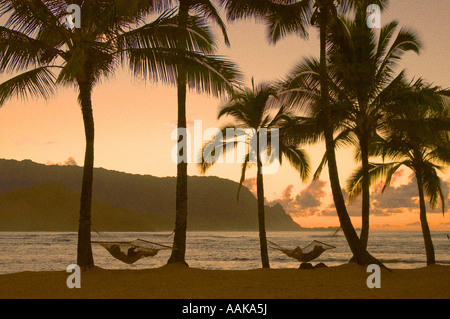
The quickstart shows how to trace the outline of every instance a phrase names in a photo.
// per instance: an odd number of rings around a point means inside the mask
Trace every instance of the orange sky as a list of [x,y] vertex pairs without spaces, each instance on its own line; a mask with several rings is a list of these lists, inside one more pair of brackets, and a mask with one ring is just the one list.
[[[93,100],[96,134],[95,166],[134,173],[162,176],[172,176],[176,174],[176,168],[170,157],[174,142],[169,138],[176,122],[176,92],[173,88],[133,79],[128,71],[119,71],[115,78],[106,81],[94,90]],[[84,155],[84,136],[83,125],[76,92],[70,89],[61,89],[50,101],[36,100],[25,101],[10,100],[0,110],[0,157],[19,160],[28,159],[42,163],[54,163],[63,162],[71,156],[81,165]],[[448,0],[391,0],[390,8],[382,15],[382,24],[395,19],[417,31],[425,47],[420,56],[409,54],[404,57],[401,67],[406,69],[409,77],[420,76],[438,85],[449,87],[448,76],[450,72],[449,54],[450,46],[446,32],[449,28],[450,7]],[[292,36],[273,46],[267,44],[264,26],[250,21],[229,24],[228,29],[231,45],[230,49],[220,43],[218,54],[227,56],[237,63],[245,75],[248,85],[253,75],[256,82],[275,80],[284,76],[302,56],[319,56],[319,45],[316,33],[312,28],[309,40],[305,41]],[[265,175],[265,187],[267,200],[272,201],[281,197],[288,186],[292,185],[291,193],[293,197],[302,192],[309,183],[302,184],[294,170],[286,165],[276,175]],[[188,97],[188,121],[203,120],[203,129],[220,126],[216,119],[219,100],[191,93]],[[411,228],[418,229],[418,225],[406,226],[418,222],[418,215],[414,211],[384,216],[373,216],[372,221],[373,228]],[[320,216],[318,212],[311,216],[296,217],[296,221],[305,227],[328,226],[338,225],[337,216]],[[342,187],[355,165],[352,151],[339,151],[338,156]],[[236,164],[218,164],[208,174],[239,181],[240,167]],[[450,230],[450,216],[433,213],[428,215],[432,230]],[[323,145],[308,148],[314,170],[323,155]],[[322,210],[331,203],[328,183],[324,188],[327,194],[323,199]],[[198,168],[191,164],[188,171],[192,175],[199,175]],[[405,173],[397,185],[407,184],[409,173]],[[360,226],[360,218],[352,217],[356,226]],[[248,178],[255,177],[255,171],[248,170]],[[446,172],[443,180],[450,181],[450,173]],[[325,171],[321,178],[324,182],[328,181]],[[0,77],[0,82],[7,77]],[[219,32],[216,37],[221,40]]]

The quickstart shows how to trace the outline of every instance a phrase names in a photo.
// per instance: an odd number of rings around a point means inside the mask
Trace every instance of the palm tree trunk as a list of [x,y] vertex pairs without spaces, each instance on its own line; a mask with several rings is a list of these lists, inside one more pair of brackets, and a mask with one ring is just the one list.
[[425,201],[424,191],[423,186],[423,177],[420,169],[416,169],[416,176],[419,194],[420,214],[420,219],[422,231],[424,239],[427,261],[427,266],[435,264],[435,255],[434,248],[429,227],[427,220]]
[[327,31],[329,20],[327,5],[332,5],[325,1],[319,1],[320,9],[320,69],[321,103],[324,110],[324,132],[326,148],[326,154],[328,162],[329,175],[332,193],[336,209],[340,222],[341,227],[355,259],[358,264],[365,264],[369,263],[369,256],[360,241],[352,224],[346,208],[345,202],[340,184],[336,158],[333,131],[332,117],[329,99],[329,90],[327,68],[326,46],[327,40]]
[[[187,168],[188,164],[184,161],[177,164],[176,200],[176,215],[174,241],[174,249],[167,263],[173,263],[178,262],[186,264],[185,259],[186,245],[187,215]],[[186,83],[185,76],[180,73],[178,77],[178,127],[179,133],[186,129]],[[185,147],[189,147],[186,140],[181,141],[182,135],[187,136],[181,133],[178,142],[179,143],[184,143]],[[187,152],[187,148],[183,147],[183,152]],[[179,154],[182,156],[186,154]]]
[[[185,260],[186,244],[187,218],[188,209],[187,203],[188,199],[187,180],[188,179],[187,170],[188,166],[187,161],[183,160],[177,164],[176,200],[176,215],[174,241],[173,245],[175,249],[173,250],[167,263],[182,263],[187,265]],[[186,134],[180,134],[185,132],[187,128],[186,111],[187,80],[184,66],[181,63],[177,65],[178,71],[177,85],[178,107],[178,128],[179,138],[178,143],[181,143],[182,136],[186,136]],[[180,1],[179,16],[179,26],[186,26],[188,17],[189,7],[187,6],[185,1]],[[187,152],[187,141],[183,139],[182,143],[184,143],[183,152]],[[182,50],[185,48],[181,47],[178,49]],[[187,154],[178,154],[182,156]]]
[[362,225],[360,237],[361,243],[364,249],[367,249],[369,233],[369,226],[370,204],[370,194],[369,165],[368,142],[367,138],[363,137],[360,140],[361,155],[362,163],[363,176],[362,177]]
[[86,146],[82,185],[80,205],[80,214],[78,236],[77,263],[80,267],[85,269],[93,267],[94,265],[91,242],[91,217],[92,195],[94,156],[94,124],[91,97],[91,85],[88,83],[79,83],[79,88],[80,92],[79,96],[84,124],[86,141]]
[[262,163],[260,159],[259,136],[257,138],[257,183],[257,191],[258,213],[258,220],[259,232],[260,244],[262,267],[265,268],[270,268],[268,253],[267,241],[265,225],[265,218],[264,195],[264,191],[262,169]]

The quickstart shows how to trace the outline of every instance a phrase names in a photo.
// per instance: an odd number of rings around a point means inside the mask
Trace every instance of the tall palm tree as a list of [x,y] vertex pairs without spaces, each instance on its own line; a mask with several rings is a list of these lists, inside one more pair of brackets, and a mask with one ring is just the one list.
[[[238,192],[238,196],[248,168],[252,163],[256,163],[257,169],[257,188],[258,220],[262,268],[270,268],[265,227],[263,169],[263,161],[261,152],[270,152],[272,160],[278,155],[277,161],[282,162],[282,158],[286,157],[291,164],[300,174],[300,178],[304,181],[309,177],[309,162],[306,152],[298,147],[301,139],[295,131],[294,126],[299,125],[299,121],[282,106],[277,105],[277,92],[273,86],[266,84],[237,90],[220,110],[218,117],[231,116],[237,122],[233,125],[228,125],[222,128],[216,137],[205,145],[202,151],[202,161],[200,167],[203,174],[216,162],[219,156],[245,142],[235,140],[235,135],[229,136],[227,131],[231,129],[235,131],[237,136],[244,136],[249,133],[244,130],[249,129],[254,133],[250,133],[246,154],[243,160],[241,176]],[[274,150],[277,146],[274,143],[276,137],[272,129],[278,129],[278,153]],[[266,144],[260,139],[267,137]]]
[[[339,67],[340,77],[348,93],[352,92],[352,106],[350,119],[352,123],[349,127],[355,135],[358,141],[359,152],[363,170],[362,211],[362,225],[360,237],[363,247],[367,247],[369,232],[370,198],[369,165],[369,149],[371,141],[375,140],[377,136],[377,130],[381,123],[383,110],[389,105],[383,105],[383,95],[390,95],[395,94],[396,83],[403,77],[403,71],[397,77],[394,73],[394,67],[404,53],[410,51],[418,53],[421,45],[416,36],[413,32],[403,28],[397,33],[398,25],[395,21],[388,24],[381,29],[378,38],[373,29],[368,29],[361,13],[354,23],[347,26],[348,33],[344,33],[348,40],[346,49],[342,50],[336,63]],[[353,193],[348,191],[349,199],[354,199]],[[396,32],[395,38],[390,42]]]
[[[362,163],[364,176],[362,182],[363,186],[362,197],[362,228],[360,237],[363,247],[367,248],[369,229],[370,200],[369,171],[369,150],[370,144],[377,136],[377,132],[382,122],[383,112],[389,105],[389,101],[383,100],[384,95],[395,95],[398,84],[404,76],[404,71],[397,76],[394,72],[394,67],[405,52],[411,51],[418,52],[421,45],[413,32],[403,28],[397,33],[398,23],[394,21],[383,27],[377,35],[373,29],[367,28],[364,13],[359,9],[354,20],[340,19],[338,27],[340,31],[331,41],[330,54],[328,66],[328,75],[330,86],[330,101],[333,111],[333,118],[341,133],[335,137],[335,145],[353,145],[358,148],[357,157]],[[316,104],[320,98],[320,63],[315,59],[304,59],[294,69],[283,84],[286,89]],[[327,160],[326,154],[323,159],[314,177],[318,178]],[[351,201],[356,197],[351,189],[347,187],[347,195]]]
[[[383,163],[370,163],[369,178],[371,183],[377,183],[383,176],[386,180],[383,192],[390,183],[393,175],[400,167],[405,166],[412,170],[415,176],[418,189],[421,227],[424,239],[427,261],[427,265],[435,264],[435,255],[426,213],[425,195],[429,197],[430,207],[435,208],[441,198],[442,213],[445,213],[445,203],[438,171],[443,171],[446,165],[450,164],[450,109],[447,97],[448,93],[437,87],[433,87],[424,83],[420,79],[411,85],[402,80],[403,90],[400,86],[394,96],[389,96],[391,104],[386,115],[386,119],[383,125],[383,136],[378,138],[369,152],[374,156],[379,156],[383,157]],[[363,173],[361,168],[354,172],[349,183],[355,193],[361,192],[362,187]],[[384,163],[384,158],[389,158],[395,162]]]
[[[178,143],[187,143],[181,139],[186,128],[186,97],[188,84],[193,85],[199,88],[204,87],[203,91],[217,95],[231,89],[238,76],[231,68],[222,70],[222,76],[220,85],[213,85],[209,77],[196,76],[199,71],[188,67],[182,63],[178,64],[177,86],[178,110],[178,122],[177,126],[179,135]],[[178,262],[187,264],[185,260],[187,220],[188,208],[187,188],[188,178],[187,171],[188,167],[188,163],[182,160],[177,163],[176,205],[176,215],[174,241],[174,245],[177,249],[173,250],[167,263],[174,263]],[[199,19],[205,20],[210,19],[221,27],[225,42],[229,46],[229,42],[225,25],[221,19],[215,7],[210,0],[178,0],[179,4],[178,9],[178,26],[185,27],[191,17],[191,12]],[[212,53],[215,49],[213,43],[208,47],[201,48],[201,53]],[[183,43],[179,43],[180,56],[183,56],[183,51],[187,49]],[[183,158],[185,154],[181,153],[179,158]],[[184,151],[188,145],[185,145]]]
[[[219,0],[226,6],[228,19],[235,19],[255,16],[263,18],[268,26],[268,39],[274,43],[286,35],[292,33],[304,38],[308,35],[307,29],[310,24],[318,26],[320,38],[320,102],[323,109],[323,128],[330,181],[333,197],[339,220],[347,241],[356,261],[360,264],[378,263],[366,250],[359,239],[352,224],[345,204],[345,200],[341,190],[335,152],[334,129],[332,111],[330,103],[329,82],[327,64],[327,47],[329,43],[329,37],[335,31],[339,16],[344,13],[353,10],[359,6],[367,6],[369,1],[363,0],[290,0]],[[387,4],[388,0],[377,0],[370,3],[379,5],[381,9]]]
[[[26,98],[30,96],[48,98],[54,93],[57,85],[73,86],[79,90],[78,98],[81,108],[85,128],[86,148],[81,191],[77,257],[77,263],[80,267],[89,268],[94,265],[91,244],[91,214],[94,156],[94,123],[91,97],[94,87],[105,77],[112,75],[119,62],[129,63],[136,73],[145,74],[150,73],[154,78],[170,82],[176,77],[177,66],[180,62],[198,67],[203,65],[205,58],[193,51],[181,57],[178,54],[177,45],[183,41],[188,48],[198,48],[206,45],[208,41],[208,33],[203,26],[191,20],[188,28],[181,28],[174,23],[174,17],[166,13],[151,23],[144,24],[144,19],[151,13],[164,7],[164,1],[133,0],[129,1],[105,0],[90,1],[74,0],[69,2],[81,7],[81,28],[72,29],[63,23],[67,15],[68,0],[32,0],[28,1],[12,0],[0,0],[0,17],[8,19],[5,25],[0,27],[0,72],[20,73],[0,85],[0,106],[9,98],[16,97]],[[226,62],[218,61],[219,67],[228,66]]]

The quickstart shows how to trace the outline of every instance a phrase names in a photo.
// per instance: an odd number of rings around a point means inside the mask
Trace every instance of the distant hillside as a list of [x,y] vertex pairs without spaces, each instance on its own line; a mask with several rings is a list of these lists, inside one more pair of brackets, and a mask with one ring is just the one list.
[[[74,230],[71,224],[74,221],[76,230],[82,172],[82,168],[74,166],[49,166],[27,161],[0,160],[0,230],[21,230],[22,225],[29,225],[22,230]],[[94,189],[93,224],[99,231],[114,230],[139,230],[148,231],[173,229],[175,217],[175,177],[160,178],[148,175],[136,175],[96,168],[94,172]],[[189,208],[188,230],[258,230],[256,198],[246,187],[242,188],[239,203],[236,199],[238,184],[232,181],[215,177],[188,177],[188,201]],[[280,204],[266,208],[266,223],[268,231],[297,230],[301,229],[284,210]],[[48,221],[55,218],[58,222]]]
[[[76,192],[61,184],[51,183],[24,189],[15,190],[7,194],[0,195],[0,231],[77,231],[79,215],[79,205],[80,195]],[[103,230],[114,231],[140,231],[169,230],[172,225],[166,220],[161,217],[150,214],[137,214],[131,211],[95,201],[92,206],[92,223]]]

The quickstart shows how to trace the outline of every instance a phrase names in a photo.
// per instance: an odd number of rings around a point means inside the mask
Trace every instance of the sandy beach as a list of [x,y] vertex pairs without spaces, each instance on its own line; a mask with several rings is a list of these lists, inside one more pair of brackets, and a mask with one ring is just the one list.
[[66,279],[71,274],[64,272],[28,272],[0,275],[0,298],[42,298],[46,299],[75,298],[99,299],[104,298],[165,299],[281,299],[330,298],[422,298],[450,298],[450,266],[439,265],[417,269],[398,269],[391,272],[381,270],[381,289],[369,289],[366,284],[367,277],[371,274],[366,272],[366,268],[351,264],[346,264],[341,266],[311,270],[283,269],[262,269],[235,271],[223,270],[205,270],[189,268],[178,265],[172,265],[154,269],[142,270],[114,270],[94,269],[81,274],[81,289],[69,289],[66,285]]

